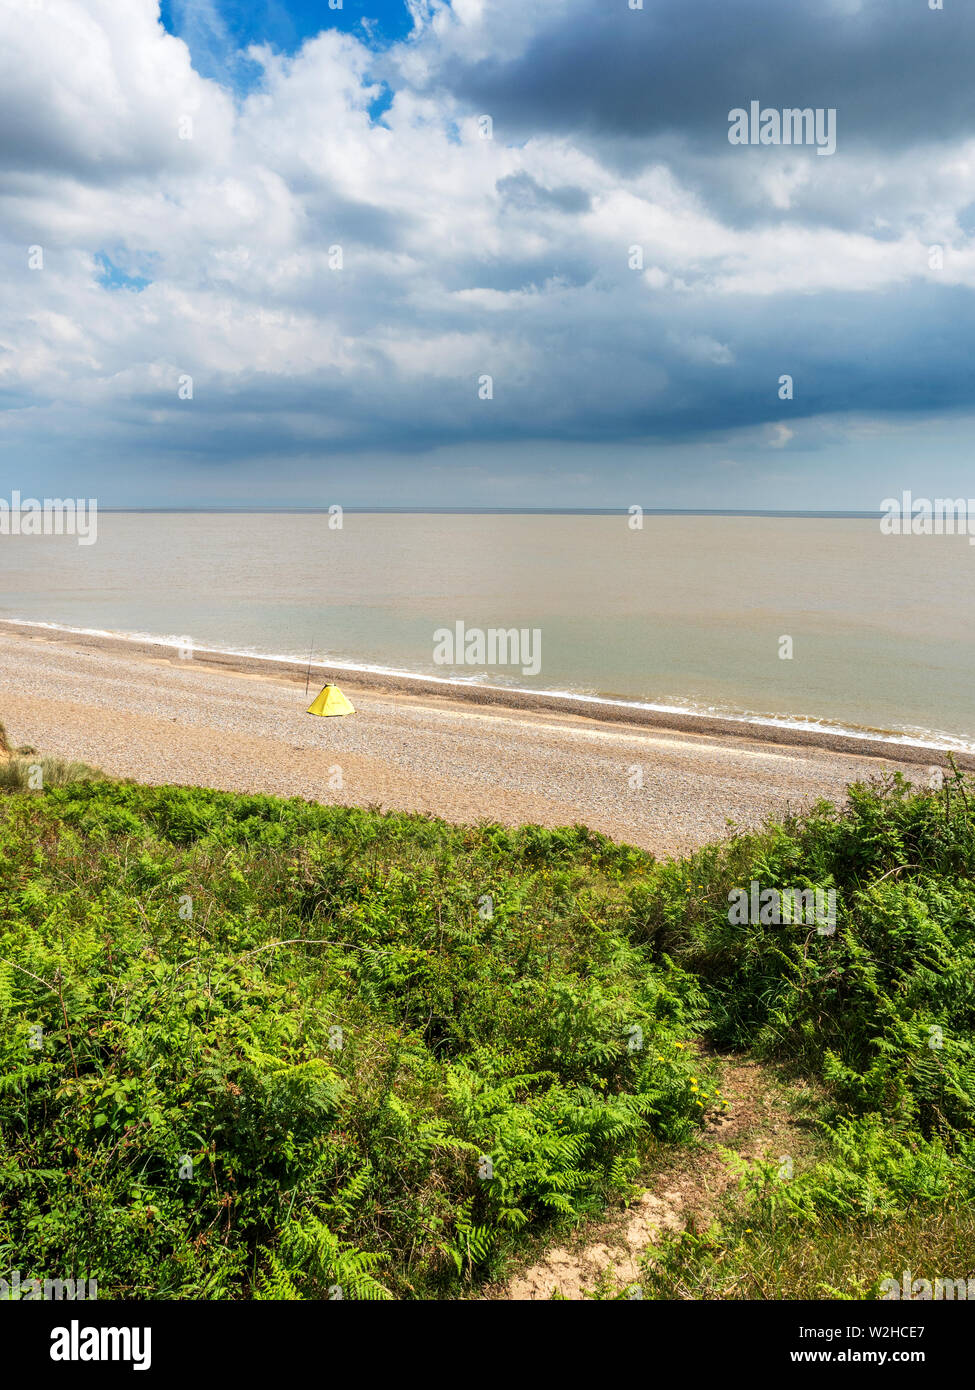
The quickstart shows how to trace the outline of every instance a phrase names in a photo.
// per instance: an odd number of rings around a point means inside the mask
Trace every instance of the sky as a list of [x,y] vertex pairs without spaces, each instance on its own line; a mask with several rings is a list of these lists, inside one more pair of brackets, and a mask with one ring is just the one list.
[[[0,495],[96,497],[103,506],[509,506],[878,510],[886,496],[975,496],[972,443],[975,420],[975,134],[970,96],[975,7],[946,0],[738,0],[434,0],[47,0],[0,1]],[[730,143],[730,112],[807,107],[835,113],[836,146]]]

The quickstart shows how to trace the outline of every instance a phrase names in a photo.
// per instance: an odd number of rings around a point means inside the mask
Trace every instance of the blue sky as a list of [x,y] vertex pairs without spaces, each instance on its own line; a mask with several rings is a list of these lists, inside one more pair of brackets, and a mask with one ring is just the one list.
[[[327,0],[259,0],[259,3],[222,3],[215,7],[228,33],[238,48],[244,48],[251,43],[268,43],[285,52],[294,53],[305,39],[313,37],[327,27],[362,32],[363,18],[374,24],[378,42],[387,43],[404,39],[410,32],[412,24],[405,0],[344,0],[340,8],[330,8]],[[163,25],[171,34],[180,35],[185,27],[188,7],[183,0],[163,0],[160,12]]]
[[228,3],[217,0],[202,4],[197,0],[160,0],[160,21],[167,31],[187,42],[197,72],[217,80],[230,81],[236,91],[244,93],[260,82],[260,68],[239,57],[252,44],[269,45],[283,54],[294,55],[305,41],[328,29],[349,33],[368,46],[379,50],[406,39],[414,26],[405,0],[346,0],[332,8],[326,0],[260,0],[256,3]]
[[[29,5],[0,10],[0,250],[4,272],[0,308],[0,492],[98,496],[105,505],[512,505],[873,509],[904,488],[932,497],[970,494],[975,356],[975,151],[969,99],[975,11],[959,4],[934,12],[920,0],[698,0],[646,0],[638,12],[618,0],[344,0],[340,10],[302,0],[233,4],[207,0],[63,0],[40,27]],[[728,115],[756,100],[760,107],[835,110],[836,152],[822,157],[813,145],[731,145]]]

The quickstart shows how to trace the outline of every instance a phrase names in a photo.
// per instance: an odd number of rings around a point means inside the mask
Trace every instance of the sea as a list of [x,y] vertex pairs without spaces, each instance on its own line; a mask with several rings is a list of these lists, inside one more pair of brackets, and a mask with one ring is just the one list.
[[[818,726],[962,749],[975,749],[975,549],[964,535],[884,535],[877,517],[816,515],[444,513],[414,512],[102,512],[94,545],[79,545],[72,535],[0,535],[0,618],[85,632],[107,633],[310,664],[538,691],[796,727]],[[513,629],[523,633],[534,660],[511,663],[512,643],[491,649],[486,637]]]

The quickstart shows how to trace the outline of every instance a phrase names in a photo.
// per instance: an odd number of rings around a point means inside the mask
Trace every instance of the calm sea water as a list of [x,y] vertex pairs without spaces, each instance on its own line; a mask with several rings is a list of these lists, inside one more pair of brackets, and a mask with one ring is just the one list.
[[[330,529],[325,514],[100,514],[97,544],[79,547],[73,537],[0,537],[0,616],[105,631],[192,639],[200,646],[361,666],[620,699],[712,713],[807,719],[975,745],[975,550],[964,537],[884,537],[877,521],[804,518],[645,516],[642,531],[630,530],[626,516],[395,515],[346,513],[342,530]],[[434,631],[460,621],[468,627],[540,629],[541,670],[526,677],[520,668],[448,667],[434,663]],[[779,658],[783,636],[792,638],[793,659]]]

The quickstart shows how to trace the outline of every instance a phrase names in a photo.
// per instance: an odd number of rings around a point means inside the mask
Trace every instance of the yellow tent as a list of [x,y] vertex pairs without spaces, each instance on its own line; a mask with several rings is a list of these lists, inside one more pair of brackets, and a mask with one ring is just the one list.
[[354,707],[337,686],[329,684],[325,686],[309,707],[306,713],[323,716],[344,716],[355,712]]

